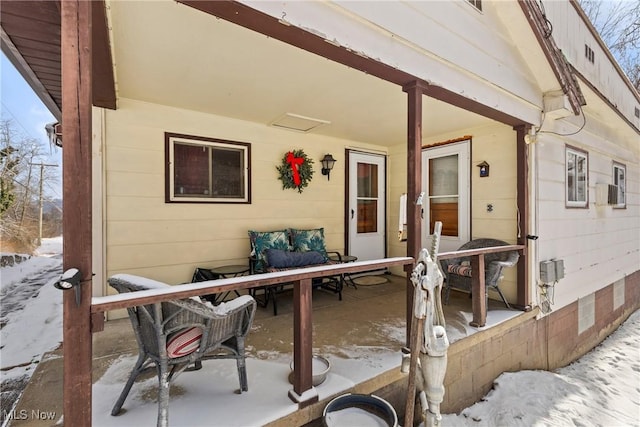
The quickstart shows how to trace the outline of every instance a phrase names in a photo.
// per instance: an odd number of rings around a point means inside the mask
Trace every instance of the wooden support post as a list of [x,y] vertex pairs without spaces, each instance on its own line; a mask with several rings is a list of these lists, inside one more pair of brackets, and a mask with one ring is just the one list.
[[[415,81],[404,86],[402,90],[408,94],[407,175],[407,256],[417,259],[421,248],[421,228],[422,206],[415,204],[421,191],[422,173],[422,101],[423,93],[427,86],[423,82]],[[410,279],[410,274],[407,274],[406,311],[407,326],[406,339],[406,345],[410,348],[411,326],[411,320],[413,316],[413,285]]]
[[529,180],[528,147],[524,138],[529,127],[521,126],[515,127],[517,139],[517,190],[518,224],[519,233],[517,243],[526,246],[520,261],[517,265],[517,307],[525,310],[531,306],[529,287],[529,263],[527,251],[529,228]]
[[486,323],[486,300],[485,277],[485,273],[484,254],[471,256],[472,285],[472,304],[473,318],[469,325],[476,327],[483,327]]
[[63,155],[63,269],[77,268],[81,274],[81,297],[78,305],[74,291],[64,291],[63,304],[63,344],[64,350],[63,373],[63,408],[65,425],[86,427],[91,425],[92,392],[92,343],[90,310],[92,293],[92,282],[91,247],[92,243],[91,180],[91,140],[92,134],[91,119],[92,83],[91,2],[76,0],[63,0],[61,4],[62,97],[62,115],[64,148]]
[[293,390],[288,391],[290,399],[299,404],[300,408],[307,406],[318,401],[318,395],[312,383],[312,333],[313,329],[312,314],[312,278],[297,280],[294,284],[294,323],[293,327],[294,331],[294,361]]

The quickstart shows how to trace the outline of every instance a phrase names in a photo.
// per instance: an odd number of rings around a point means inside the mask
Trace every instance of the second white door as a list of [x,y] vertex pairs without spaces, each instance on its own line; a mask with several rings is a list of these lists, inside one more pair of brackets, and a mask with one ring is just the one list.
[[385,257],[385,227],[386,183],[385,179],[386,173],[385,156],[356,152],[349,152],[349,190],[348,219],[349,241],[348,250],[349,254],[358,257],[358,260],[365,260],[380,259]]
[[422,247],[429,247],[430,241],[430,236],[433,232],[434,223],[440,220],[443,224],[439,252],[454,251],[470,239],[470,141],[463,141],[457,143],[424,150],[422,154],[422,167],[423,171],[422,184],[425,195],[423,202]]

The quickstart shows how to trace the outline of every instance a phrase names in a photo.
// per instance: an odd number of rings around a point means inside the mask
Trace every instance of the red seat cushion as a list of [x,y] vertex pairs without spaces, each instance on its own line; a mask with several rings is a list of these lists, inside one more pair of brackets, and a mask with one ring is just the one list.
[[447,266],[447,271],[450,273],[456,274],[461,276],[472,277],[472,273],[471,268],[469,265],[456,264],[451,264]]
[[172,335],[167,342],[167,353],[170,358],[175,358],[185,356],[191,354],[199,348],[202,335],[202,329],[197,327],[191,327],[193,328],[188,328]]

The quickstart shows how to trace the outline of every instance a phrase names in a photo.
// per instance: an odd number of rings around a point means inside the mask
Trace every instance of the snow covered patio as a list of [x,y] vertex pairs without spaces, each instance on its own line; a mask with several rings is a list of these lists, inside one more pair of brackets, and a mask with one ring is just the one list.
[[[170,425],[201,425],[204,419],[212,419],[212,425],[239,426],[262,425],[303,425],[318,419],[331,397],[344,393],[374,393],[390,401],[400,414],[404,405],[404,390],[407,376],[400,372],[401,350],[405,343],[405,278],[385,274],[388,283],[370,286],[347,287],[340,302],[334,293],[316,290],[313,295],[313,350],[331,360],[332,367],[326,381],[317,388],[320,401],[301,410],[286,396],[292,386],[288,381],[293,348],[293,297],[285,292],[279,299],[279,315],[273,317],[271,307],[258,309],[252,330],[248,337],[248,361],[249,391],[240,395],[235,393],[238,387],[234,361],[211,361],[204,363],[202,371],[182,373],[171,388]],[[154,425],[157,415],[156,392],[157,378],[152,376],[136,383],[124,406],[125,412],[116,418],[110,415],[111,409],[121,390],[136,359],[137,347],[128,318],[106,322],[104,332],[95,333],[93,339],[93,426]],[[461,376],[460,358],[472,351],[470,347],[485,339],[490,339],[509,324],[530,319],[534,314],[505,309],[504,304],[490,300],[486,328],[477,329],[467,326],[472,317],[471,301],[466,294],[452,292],[450,304],[445,306],[448,336],[452,342],[448,375]],[[41,408],[61,414],[62,410],[62,351],[58,350],[40,364],[18,408]],[[22,421],[14,420],[16,426],[33,426],[50,425],[43,421],[31,419]],[[487,331],[483,338],[479,331]]]

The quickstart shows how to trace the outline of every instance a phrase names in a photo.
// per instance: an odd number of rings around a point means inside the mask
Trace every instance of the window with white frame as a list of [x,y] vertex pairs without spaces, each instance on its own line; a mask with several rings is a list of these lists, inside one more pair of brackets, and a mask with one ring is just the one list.
[[566,156],[566,174],[565,178],[566,188],[566,207],[572,207],[584,208],[588,207],[588,153],[582,150],[568,146],[567,145],[565,150]]
[[211,138],[170,133],[165,133],[166,165],[165,202],[229,203],[250,203],[250,144]]
[[615,208],[626,208],[626,166],[622,164],[617,162],[613,162],[613,183],[617,188],[617,201],[614,205]]

